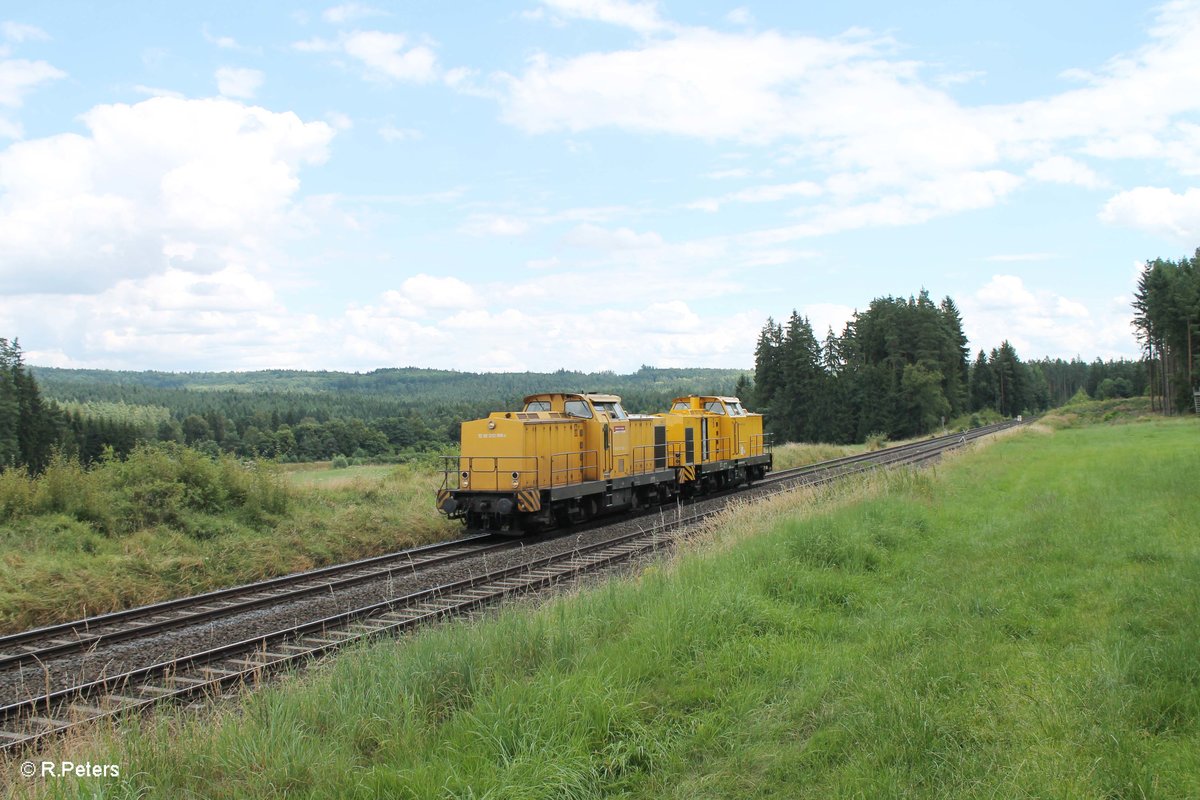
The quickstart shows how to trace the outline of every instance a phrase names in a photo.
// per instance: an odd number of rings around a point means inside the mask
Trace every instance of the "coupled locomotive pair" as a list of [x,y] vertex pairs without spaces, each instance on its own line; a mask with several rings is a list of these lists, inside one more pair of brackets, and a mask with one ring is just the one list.
[[657,505],[685,497],[730,488],[760,479],[771,469],[772,459],[761,415],[746,411],[738,398],[696,395],[675,398],[668,413],[652,415],[628,414],[617,395],[555,392],[526,396],[521,412],[500,412],[462,424],[460,455],[449,457],[443,485],[436,494],[439,511],[473,529],[517,534],[579,523],[603,514]]

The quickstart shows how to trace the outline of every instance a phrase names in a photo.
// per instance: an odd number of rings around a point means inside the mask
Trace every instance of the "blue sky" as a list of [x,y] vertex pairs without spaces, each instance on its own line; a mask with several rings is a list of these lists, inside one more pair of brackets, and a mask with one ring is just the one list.
[[1161,5],[1057,3],[675,3],[628,0],[531,0],[509,3],[6,3],[0,11],[0,335],[20,337],[31,364],[167,370],[423,366],[474,370],[635,369],[640,365],[752,367],[754,339],[768,315],[807,314],[820,336],[883,294],[953,296],[975,349],[1011,339],[1022,356],[1136,356],[1128,301],[1142,261],[1191,254],[1200,235],[1200,1]]

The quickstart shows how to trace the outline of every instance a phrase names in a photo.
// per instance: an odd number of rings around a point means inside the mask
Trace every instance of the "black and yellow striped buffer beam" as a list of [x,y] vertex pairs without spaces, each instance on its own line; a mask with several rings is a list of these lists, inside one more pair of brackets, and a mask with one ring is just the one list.
[[518,509],[523,512],[531,513],[541,510],[540,491],[535,489],[533,490],[522,490],[518,491]]

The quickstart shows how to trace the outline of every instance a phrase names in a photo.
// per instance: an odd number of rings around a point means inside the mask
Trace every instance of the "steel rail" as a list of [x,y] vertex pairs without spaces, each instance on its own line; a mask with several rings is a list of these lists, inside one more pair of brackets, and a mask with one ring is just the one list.
[[[393,634],[441,617],[473,609],[512,595],[533,590],[660,548],[683,537],[668,534],[714,516],[724,509],[712,509],[679,515],[647,528],[535,560],[420,591],[353,610],[93,682],[0,707],[0,750],[17,750],[85,723],[146,708],[163,700],[215,693],[230,685],[256,680],[265,673],[344,647],[348,643]],[[926,462],[970,441],[1015,423],[922,442],[920,447],[892,448],[891,459],[880,464],[862,458],[852,473],[856,474],[886,466]],[[789,478],[806,486],[829,484],[848,475],[829,469]],[[784,478],[773,495],[796,488]]]
[[[968,440],[990,434],[1014,425],[1010,420],[983,426],[964,432],[958,432],[914,441],[899,445],[814,463],[772,473],[768,478],[785,478],[825,470],[836,466],[870,460],[884,454],[894,454],[923,449],[935,443],[960,439],[965,436]],[[759,486],[764,482],[758,481]]]

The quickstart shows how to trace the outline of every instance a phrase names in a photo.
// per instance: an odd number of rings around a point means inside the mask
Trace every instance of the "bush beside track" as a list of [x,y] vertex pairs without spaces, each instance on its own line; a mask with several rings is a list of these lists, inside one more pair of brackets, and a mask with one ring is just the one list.
[[43,786],[49,795],[76,796],[104,786],[111,796],[483,796],[783,797],[844,795],[1185,797],[1200,794],[1200,657],[1195,520],[1200,509],[1193,487],[1200,430],[1191,419],[1131,426],[1019,433],[935,472],[903,472],[836,489],[820,511],[803,494],[734,512],[709,534],[713,546],[532,611],[513,608],[490,620],[425,632],[398,648],[393,642],[363,649],[280,687],[256,694],[218,720],[166,719],[136,723],[121,738],[65,744],[74,760],[124,764],[122,781],[58,782]]

